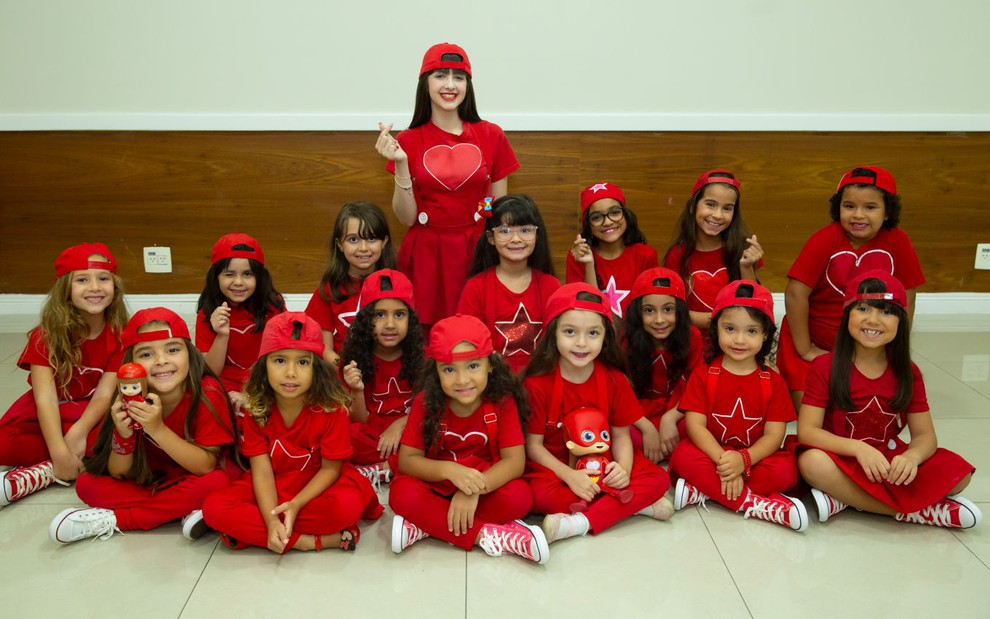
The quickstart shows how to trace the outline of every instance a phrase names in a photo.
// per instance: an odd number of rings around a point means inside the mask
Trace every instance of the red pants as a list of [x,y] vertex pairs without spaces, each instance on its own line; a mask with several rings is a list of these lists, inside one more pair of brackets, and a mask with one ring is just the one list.
[[[633,515],[661,498],[670,486],[669,476],[665,470],[646,459],[640,451],[635,454],[628,489],[633,490],[633,498],[629,503],[623,504],[615,497],[604,493],[597,494],[584,513],[590,524],[590,531],[594,534],[602,532],[621,520]],[[534,500],[533,511],[540,514],[563,513],[570,513],[570,505],[580,500],[551,470],[533,462],[528,462],[526,478],[532,491]]]
[[466,532],[458,536],[449,531],[447,521],[451,495],[441,494],[435,485],[411,476],[399,474],[390,484],[389,503],[395,513],[404,517],[430,535],[466,550],[472,549],[482,526],[487,523],[504,524],[523,517],[528,514],[533,504],[533,497],[527,484],[521,479],[512,480],[496,490],[480,497],[474,517],[474,525]]
[[[377,519],[383,510],[369,482],[358,474],[352,467],[345,466],[336,482],[320,495],[310,501],[297,515],[285,552],[293,547],[301,534],[328,535],[356,526],[362,518]],[[251,475],[246,476],[221,490],[210,495],[203,504],[204,518],[210,527],[238,541],[264,548],[268,546],[268,529],[257,504]],[[292,499],[312,477],[312,472],[305,472],[305,479],[295,480],[298,475],[282,474],[276,481],[277,502],[281,503]]]
[[379,463],[382,459],[379,454],[378,445],[380,438],[380,433],[374,433],[370,424],[355,422],[350,424],[349,430],[350,434],[350,439],[353,450],[350,460],[351,463],[357,465],[367,465]]
[[114,510],[120,530],[149,530],[182,517],[194,510],[202,508],[203,503],[208,495],[229,485],[231,480],[227,473],[219,469],[201,476],[190,474],[164,484],[156,489],[140,486],[129,480],[116,480],[109,476],[84,473],[77,478],[75,486],[78,497],[89,506]]
[[[713,500],[732,510],[737,512],[746,494],[744,490],[735,501],[730,501],[722,494],[720,478],[716,471],[716,465],[704,452],[685,437],[676,447],[670,459],[670,471],[683,478]],[[757,494],[765,496],[789,490],[797,483],[798,473],[794,454],[780,449],[752,466],[749,479],[745,482],[745,487]]]
[[[14,402],[5,414],[0,419],[0,465],[28,466],[42,462],[51,458],[40,427],[33,391],[28,391]],[[90,401],[86,400],[64,402],[59,405],[63,435],[79,419]],[[87,455],[92,455],[92,449],[98,435],[99,423],[87,437]]]

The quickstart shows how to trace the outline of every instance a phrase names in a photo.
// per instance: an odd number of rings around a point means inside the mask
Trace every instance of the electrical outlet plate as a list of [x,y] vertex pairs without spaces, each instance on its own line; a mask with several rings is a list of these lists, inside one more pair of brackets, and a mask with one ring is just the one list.
[[170,247],[143,247],[145,271],[148,273],[172,273],[172,261]]
[[975,264],[975,269],[982,270],[990,270],[990,243],[981,243],[977,245]]

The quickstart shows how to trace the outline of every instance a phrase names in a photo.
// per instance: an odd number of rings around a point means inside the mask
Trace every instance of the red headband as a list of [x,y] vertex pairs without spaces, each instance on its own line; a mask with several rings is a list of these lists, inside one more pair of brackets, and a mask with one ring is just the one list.
[[[436,362],[449,364],[458,361],[476,359],[489,356],[494,351],[490,331],[486,325],[474,316],[458,314],[436,322],[430,332],[429,356],[433,358]],[[462,342],[466,342],[474,346],[473,350],[455,353],[452,349]]]
[[[717,295],[714,307],[711,314],[713,317],[726,308],[739,306],[752,308],[758,310],[774,322],[774,313],[772,293],[766,288],[755,282],[747,280],[736,280],[721,289]],[[753,298],[737,296],[739,288],[744,285],[753,286]]]
[[[890,172],[882,168],[874,166],[859,166],[849,171],[841,178],[835,193],[840,193],[846,186],[856,184],[876,186],[878,188],[890,194],[897,194],[896,184],[892,175]],[[872,172],[876,176],[870,175],[852,175],[857,170],[866,170]]]
[[580,197],[582,215],[586,212],[589,207],[595,202],[602,199],[610,198],[614,199],[624,206],[626,202],[625,196],[621,189],[613,184],[603,182],[591,185],[582,190]]
[[[163,307],[156,307],[138,311],[131,317],[121,335],[121,343],[123,348],[129,348],[140,342],[163,340],[173,338],[191,340],[187,324],[173,311]],[[163,322],[167,324],[167,328],[158,330],[139,333],[138,329],[151,322]]]
[[[737,194],[741,194],[741,188],[739,180],[730,171],[723,169],[714,169],[703,173],[698,177],[692,190],[692,196],[696,194],[700,189],[709,184],[713,184],[717,183],[730,185],[736,190]],[[711,176],[714,174],[726,174],[730,176]]]
[[[413,287],[410,281],[405,275],[398,271],[390,269],[382,269],[367,276],[362,285],[360,299],[362,307],[369,307],[379,300],[386,299],[394,299],[404,302],[409,308],[414,308],[414,298]],[[390,281],[390,288],[383,287],[383,280]]]
[[283,312],[268,320],[263,333],[258,355],[259,359],[263,356],[272,352],[289,349],[311,352],[322,357],[325,351],[325,344],[320,325],[312,318],[301,312]]
[[[466,53],[461,47],[455,44],[445,43],[440,43],[429,48],[424,55],[419,74],[421,76],[424,74],[437,69],[454,69],[463,71],[469,76],[471,76],[471,67],[470,62]],[[442,60],[444,54],[457,54],[461,56],[462,61],[448,60]]]
[[[686,290],[682,279],[675,271],[661,267],[656,267],[648,270],[640,274],[636,279],[629,294],[624,300],[623,306],[627,307],[634,300],[651,294],[668,295],[686,301]],[[669,286],[653,284],[658,279],[669,279]]]
[[[211,264],[215,264],[221,260],[229,258],[242,258],[256,261],[264,265],[264,254],[260,245],[256,240],[247,234],[239,233],[232,233],[223,236],[214,244],[211,254]],[[246,246],[250,249],[234,249],[238,245]]]
[[[105,244],[99,243],[84,243],[65,249],[56,260],[54,266],[57,278],[74,271],[93,269],[105,270],[113,273],[117,273],[117,262]],[[107,261],[91,261],[88,257],[95,254],[105,257]]]
[[[548,324],[566,311],[574,309],[595,312],[611,320],[611,312],[610,307],[603,293],[591,285],[584,282],[577,282],[562,286],[552,293],[548,299],[544,312],[544,324]],[[579,293],[587,293],[601,300],[597,302],[583,300],[578,298]]]
[[[858,274],[847,286],[844,298],[844,308],[859,301],[866,300],[874,300],[887,301],[907,310],[908,303],[906,290],[901,282],[889,272],[878,270],[870,270]],[[876,279],[882,281],[885,285],[886,292],[877,292],[858,293],[860,286],[866,279]]]

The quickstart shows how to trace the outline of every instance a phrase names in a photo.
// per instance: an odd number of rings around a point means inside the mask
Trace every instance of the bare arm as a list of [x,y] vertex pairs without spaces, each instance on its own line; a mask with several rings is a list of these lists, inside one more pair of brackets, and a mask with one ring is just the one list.
[[813,345],[810,338],[809,319],[809,297],[812,292],[812,288],[797,280],[790,278],[785,291],[785,306],[788,326],[797,352],[804,360],[809,361],[826,352]]

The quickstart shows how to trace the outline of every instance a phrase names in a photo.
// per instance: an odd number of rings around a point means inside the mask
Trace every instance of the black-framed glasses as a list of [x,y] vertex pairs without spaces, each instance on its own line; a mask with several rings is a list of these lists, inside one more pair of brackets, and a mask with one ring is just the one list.
[[618,222],[624,218],[624,211],[622,207],[618,206],[612,206],[606,213],[596,212],[591,213],[588,218],[589,222],[593,225],[601,225],[606,217],[613,222]]

